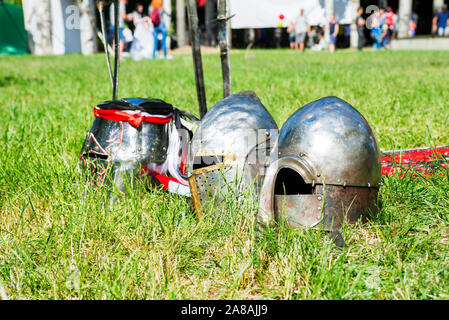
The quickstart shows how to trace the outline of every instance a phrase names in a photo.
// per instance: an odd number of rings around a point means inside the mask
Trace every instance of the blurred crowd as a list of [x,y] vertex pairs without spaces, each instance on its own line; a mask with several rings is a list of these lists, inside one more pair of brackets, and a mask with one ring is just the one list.
[[[306,16],[303,9],[301,9],[296,19],[290,22],[287,31],[289,35],[290,49],[298,49],[302,51],[308,46],[311,50],[315,50],[319,51],[328,48],[331,53],[336,50],[337,37],[340,32],[340,28],[345,37],[349,38],[351,30],[349,25],[340,25],[336,19],[336,15],[332,14],[327,25],[313,26],[308,25]],[[357,46],[359,50],[363,49],[366,43],[365,29],[369,29],[373,44],[373,49],[389,48],[393,38],[397,37],[398,27],[398,16],[391,7],[376,9],[366,20],[363,16],[366,10],[362,7],[358,7],[357,14],[355,22],[357,30],[358,42]],[[414,13],[410,22],[410,28],[409,35],[414,36],[416,28],[417,17]],[[326,28],[328,28],[328,39],[325,39]]]
[[[167,36],[167,27],[164,21],[164,16],[169,14],[163,8],[162,0],[153,0],[147,10],[143,3],[137,3],[135,9],[132,13],[127,13],[126,8],[128,0],[120,0],[119,9],[119,18],[118,22],[119,26],[120,50],[120,59],[126,50],[133,59],[138,60],[148,58],[157,58],[158,49],[162,49],[164,58],[169,59],[173,58],[167,52],[166,38]],[[109,18],[109,26],[108,37],[110,44],[114,46],[114,34],[115,24],[114,5],[110,5]],[[129,26],[132,22],[133,31]]]
[[[366,27],[371,30],[370,35],[373,41],[373,48],[377,50],[383,48],[390,49],[391,41],[392,39],[397,37],[398,29],[398,15],[393,10],[390,5],[386,10],[382,8],[372,14],[369,19],[368,24],[361,17],[363,13],[363,9],[362,7],[358,9],[356,24],[359,29]],[[415,36],[416,25],[413,22],[413,16],[409,24],[409,36]],[[359,40],[358,49],[364,43],[364,39],[360,35],[362,30],[358,30]]]
[[[296,17],[290,21],[285,21],[284,15],[279,15],[279,23],[273,34],[273,41],[276,47],[280,47],[283,27],[287,26],[288,40],[291,49],[303,51],[308,48],[312,51],[317,51],[328,50],[333,53],[337,48],[337,41],[338,37],[343,40],[339,42],[349,46],[350,40],[351,28],[351,24],[342,24],[337,21],[335,14],[332,14],[327,24],[317,25],[309,25],[307,14],[304,9],[300,9]],[[358,7],[355,22],[357,33],[357,49],[362,50],[369,40],[374,50],[387,49],[391,48],[391,41],[398,37],[399,25],[399,15],[389,6],[385,8],[378,8],[370,12],[363,7]],[[433,18],[432,23],[432,34],[436,36],[449,36],[449,12],[446,4],[440,10]],[[262,29],[251,29],[247,31],[247,39],[248,47],[252,47],[265,40],[266,35],[266,31]],[[408,24],[407,36],[414,37],[416,34],[418,23],[418,15],[412,11]]]
[[[284,15],[280,13],[277,27],[271,35],[266,29],[247,29],[244,37],[248,48],[262,46],[259,44],[269,42],[279,48],[281,45],[283,33],[286,27],[289,45],[292,50],[298,50],[302,52],[308,48],[312,51],[319,51],[328,50],[333,53],[338,47],[349,47],[351,36],[351,24],[341,24],[333,13],[326,24],[316,25],[309,25],[307,14],[304,9],[300,9],[295,18],[290,21],[285,21]],[[167,53],[167,27],[164,21],[164,17],[169,14],[163,10],[162,0],[152,0],[147,9],[142,3],[137,3],[134,11],[128,14],[126,10],[127,0],[120,0],[119,28],[120,32],[120,48],[121,56],[126,49],[133,59],[156,58],[158,49],[162,50],[164,58],[168,59],[172,58]],[[362,50],[369,41],[374,50],[390,49],[392,39],[397,38],[399,26],[399,15],[389,6],[385,8],[377,8],[370,11],[363,7],[358,7],[355,22],[355,27],[357,31],[357,49]],[[443,5],[440,11],[432,19],[432,34],[439,36],[449,36],[449,14],[447,5]],[[418,25],[418,17],[417,13],[412,13],[408,23],[408,37],[415,37]],[[115,26],[113,5],[111,5],[109,15],[109,44],[114,45],[113,32]],[[205,24],[201,24],[201,42],[206,40]],[[216,45],[215,36],[216,32],[212,32],[209,36],[208,42]],[[199,8],[203,10],[205,1],[203,1]],[[204,12],[200,10],[199,14],[204,16]],[[339,44],[337,47],[337,39],[340,39]]]

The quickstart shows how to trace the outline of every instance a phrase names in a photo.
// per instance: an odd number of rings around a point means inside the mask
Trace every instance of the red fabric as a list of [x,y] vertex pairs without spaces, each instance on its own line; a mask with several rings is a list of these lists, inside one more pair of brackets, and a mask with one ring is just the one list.
[[435,149],[417,150],[389,155],[383,156],[381,158],[382,175],[390,175],[402,172],[405,169],[412,169],[417,172],[424,172],[425,173],[435,168],[435,164],[439,164],[443,168],[447,168],[447,162],[449,159],[449,147],[441,147]]
[[166,124],[170,122],[173,117],[172,115],[165,117],[156,117],[146,116],[140,113],[132,114],[128,113],[124,111],[116,110],[109,110],[97,108],[94,108],[94,116],[103,118],[107,120],[116,121],[125,121],[137,128],[139,127],[142,122],[154,123],[159,124]]
[[186,152],[183,152],[183,154],[181,156],[180,170],[182,175],[185,176],[186,162],[186,156],[187,158]]
[[394,19],[395,13],[393,12],[388,12],[386,15],[386,23],[389,28],[392,28],[394,24]]
[[167,175],[157,174],[159,175],[155,175],[155,178],[163,185],[165,190],[167,190],[169,185],[169,182],[172,181],[176,183],[181,184],[176,178],[165,176]]
[[206,0],[197,0],[197,5],[198,7],[202,7],[206,5]]
[[155,10],[151,12],[151,20],[153,24],[155,27],[159,26],[161,22],[161,18],[159,12],[158,8],[157,10],[156,8]]
[[179,184],[183,185],[176,178],[170,177],[166,175],[161,174],[157,172],[149,170],[148,167],[144,166],[142,166],[141,173],[142,176],[149,174],[153,176],[163,185],[165,190],[167,190],[169,186],[169,182],[172,181],[178,184]]

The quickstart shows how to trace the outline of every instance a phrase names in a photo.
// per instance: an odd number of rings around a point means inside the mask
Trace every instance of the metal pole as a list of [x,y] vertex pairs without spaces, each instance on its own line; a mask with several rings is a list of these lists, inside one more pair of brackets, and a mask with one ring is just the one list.
[[230,61],[229,53],[228,36],[228,20],[231,19],[227,17],[227,0],[218,0],[218,16],[217,20],[219,27],[218,35],[218,39],[221,55],[222,74],[223,84],[223,94],[225,98],[231,94],[232,89],[231,84]]
[[204,82],[202,62],[200,46],[199,34],[198,21],[198,17],[196,5],[196,0],[187,0],[187,6],[189,25],[190,38],[192,47],[192,52],[194,63],[195,76],[200,117],[203,118],[207,111],[206,99]]
[[115,17],[114,21],[115,27],[114,31],[115,41],[115,65],[114,72],[113,93],[113,100],[117,99],[118,90],[119,78],[119,71],[120,49],[120,44],[119,27],[120,11],[119,4],[119,0],[115,0],[114,3],[114,9]]
[[106,35],[105,21],[104,8],[104,2],[103,0],[99,0],[97,3],[100,16],[101,27],[103,39],[104,48],[105,48],[106,57],[109,76],[111,83],[112,87],[114,87],[114,82],[111,65]]

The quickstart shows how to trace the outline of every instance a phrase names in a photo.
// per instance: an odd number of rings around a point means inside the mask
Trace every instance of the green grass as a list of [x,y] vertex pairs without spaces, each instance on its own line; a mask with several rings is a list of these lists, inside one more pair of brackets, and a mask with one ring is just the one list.
[[[103,55],[87,57],[71,55],[59,57],[0,57],[0,291],[15,299],[231,299],[449,299],[449,189],[448,172],[443,170],[428,178],[385,178],[381,189],[382,211],[371,224],[345,227],[343,231],[348,247],[340,251],[321,230],[288,230],[283,228],[257,233],[254,228],[256,205],[250,202],[241,203],[229,198],[219,207],[199,220],[191,211],[188,199],[155,190],[151,192],[140,190],[112,205],[104,205],[106,190],[93,190],[80,182],[77,162],[83,139],[93,120],[92,106],[110,98],[110,88]],[[448,88],[449,56],[447,52],[374,52],[300,53],[284,50],[255,51],[255,58],[247,59],[241,50],[231,54],[233,91],[254,89],[280,126],[299,107],[322,96],[335,95],[354,105],[371,124],[382,149],[402,148],[449,144],[449,92]],[[120,97],[136,96],[162,98],[179,108],[198,114],[191,56],[178,56],[172,61],[126,61],[121,64]],[[222,93],[219,55],[205,55],[204,60],[207,99],[209,107],[219,101]]]

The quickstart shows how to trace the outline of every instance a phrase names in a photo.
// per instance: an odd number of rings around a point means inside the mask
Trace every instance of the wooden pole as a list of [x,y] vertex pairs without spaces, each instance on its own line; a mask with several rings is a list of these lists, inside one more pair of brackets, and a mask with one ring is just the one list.
[[199,36],[198,17],[196,4],[196,0],[187,0],[187,6],[189,25],[190,38],[192,47],[192,53],[194,62],[194,66],[196,85],[200,116],[202,118],[206,114],[207,110],[205,90],[203,72],[201,53]]
[[227,0],[219,0],[218,5],[218,18],[217,20],[219,25],[218,38],[219,45],[221,54],[222,76],[223,82],[223,92],[224,98],[230,95],[232,90],[231,83],[230,60],[229,54],[228,35],[228,22],[229,18],[227,16]]

